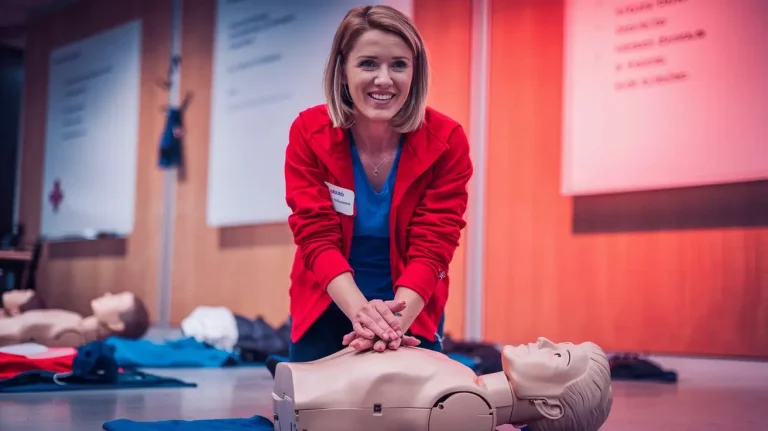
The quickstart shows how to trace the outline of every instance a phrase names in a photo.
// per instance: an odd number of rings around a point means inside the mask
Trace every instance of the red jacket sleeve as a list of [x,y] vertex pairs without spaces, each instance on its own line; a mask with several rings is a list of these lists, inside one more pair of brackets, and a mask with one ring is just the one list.
[[415,291],[427,302],[436,288],[439,280],[446,276],[449,264],[459,243],[461,231],[466,225],[464,217],[468,203],[468,183],[473,173],[473,168],[469,153],[469,144],[465,133],[461,127],[457,127],[452,133],[448,141],[449,147],[436,162],[432,182],[427,189],[411,220],[408,230],[408,248],[406,254],[406,267],[395,285],[407,287]]
[[285,165],[286,201],[292,212],[288,219],[294,238],[304,264],[318,279],[324,290],[331,280],[342,273],[352,270],[342,252],[343,243],[340,216],[333,208],[329,190],[325,184],[325,177],[318,158],[307,143],[306,132],[303,127],[302,117],[298,117],[290,128]]

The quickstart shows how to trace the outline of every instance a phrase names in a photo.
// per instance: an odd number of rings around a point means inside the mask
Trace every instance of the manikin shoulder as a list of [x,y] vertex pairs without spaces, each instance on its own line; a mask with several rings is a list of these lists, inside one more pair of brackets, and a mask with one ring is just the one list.
[[61,309],[38,309],[34,310],[28,310],[15,317],[26,323],[49,323],[53,325],[57,325],[71,323],[79,324],[83,320],[83,316],[75,312]]

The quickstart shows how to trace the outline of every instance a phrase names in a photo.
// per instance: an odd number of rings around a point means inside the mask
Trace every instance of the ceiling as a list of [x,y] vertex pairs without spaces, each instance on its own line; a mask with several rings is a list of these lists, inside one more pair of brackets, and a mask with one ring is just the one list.
[[79,0],[0,0],[0,45],[23,50],[25,45],[27,26],[31,19],[50,13],[70,5]]

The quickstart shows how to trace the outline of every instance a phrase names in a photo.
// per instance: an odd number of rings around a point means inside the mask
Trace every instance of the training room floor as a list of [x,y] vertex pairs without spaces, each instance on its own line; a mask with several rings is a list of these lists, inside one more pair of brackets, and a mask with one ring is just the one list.
[[[67,431],[100,430],[104,422],[117,418],[126,418],[142,421],[249,417],[255,415],[272,416],[270,391],[273,380],[265,368],[240,368],[236,369],[205,369],[145,370],[152,373],[179,378],[199,384],[197,388],[43,393],[0,395],[0,431],[41,431],[46,430]],[[662,367],[679,371],[680,381],[675,385],[653,383],[613,382],[615,398],[612,414],[602,431],[693,431],[722,429],[749,431],[768,431],[768,416],[764,410],[768,404],[768,362],[738,361],[668,357],[653,357]]]

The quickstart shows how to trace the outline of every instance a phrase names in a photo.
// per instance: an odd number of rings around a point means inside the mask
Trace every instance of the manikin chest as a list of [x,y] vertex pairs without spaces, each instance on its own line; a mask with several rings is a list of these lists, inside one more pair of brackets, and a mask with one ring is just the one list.
[[313,363],[280,363],[276,369],[273,396],[276,430],[283,431],[408,431],[493,431],[497,422],[496,413],[488,398],[487,389],[478,385],[475,373],[467,367],[439,353],[417,348],[401,348],[396,351],[356,353],[347,349]]

